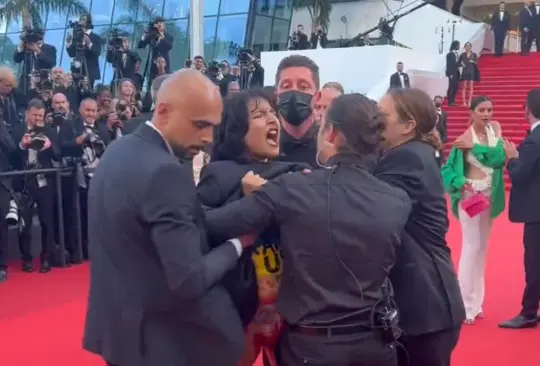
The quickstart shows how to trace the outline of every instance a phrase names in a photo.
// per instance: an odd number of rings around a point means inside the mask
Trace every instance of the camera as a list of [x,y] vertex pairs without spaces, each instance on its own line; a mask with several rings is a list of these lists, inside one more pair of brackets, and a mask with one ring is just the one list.
[[85,34],[85,29],[83,25],[77,21],[69,21],[68,24],[68,28],[74,29],[73,30],[73,42],[75,42],[75,44],[82,44]]
[[118,120],[122,122],[126,122],[128,119],[128,117],[126,113],[127,107],[127,105],[121,102],[120,102],[116,104],[116,107],[115,107],[118,118]]
[[245,64],[251,62],[253,56],[253,52],[251,49],[247,48],[240,48],[238,51],[238,62],[241,63]]
[[55,126],[59,126],[66,118],[65,114],[61,112],[53,112],[51,116],[52,120],[52,124]]
[[216,61],[212,61],[208,63],[207,69],[207,73],[212,76],[217,76],[215,75],[219,74],[219,63]]
[[24,28],[20,38],[24,43],[36,43],[43,40],[44,35],[42,30],[30,28],[28,28],[30,27]]
[[32,76],[34,77],[36,81],[36,86],[35,84],[36,89],[40,92],[52,91],[53,89],[53,83],[50,77],[50,70],[46,69],[42,69],[40,70],[36,70],[34,71]]
[[44,133],[45,131],[45,127],[41,126],[34,126],[30,132],[31,140],[29,146],[29,148],[36,151],[40,151],[44,146],[46,142],[47,138]]
[[9,208],[8,212],[5,218],[9,226],[14,226],[18,224],[19,219],[17,202],[15,200],[11,199],[10,201]]
[[120,33],[118,29],[115,28],[111,30],[111,31],[108,44],[110,48],[114,51],[121,51],[123,47],[123,39],[120,35]]
[[152,21],[148,23],[147,32],[147,38],[151,41],[156,41],[159,36],[159,31],[157,27],[156,26],[157,21]]
[[101,138],[98,133],[91,129],[87,129],[86,134],[84,140],[84,145],[87,147],[91,147],[94,151],[97,158],[101,157],[105,149],[105,144]]

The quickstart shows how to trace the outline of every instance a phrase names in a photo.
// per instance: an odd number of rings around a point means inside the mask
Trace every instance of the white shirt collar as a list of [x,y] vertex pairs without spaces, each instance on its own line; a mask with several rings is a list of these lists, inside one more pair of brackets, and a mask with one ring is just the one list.
[[531,125],[531,132],[536,128],[539,126],[540,126],[540,120],[538,121],[537,121]]
[[173,151],[171,147],[164,137],[163,136],[161,132],[150,122],[152,121],[145,121],[146,125],[150,127],[155,131],[158,133],[165,143],[171,155],[174,155]]

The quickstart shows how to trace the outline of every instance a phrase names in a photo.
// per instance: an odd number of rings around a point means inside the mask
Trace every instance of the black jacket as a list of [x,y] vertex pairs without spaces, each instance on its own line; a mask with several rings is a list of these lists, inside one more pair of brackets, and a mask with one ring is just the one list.
[[509,218],[511,222],[525,223],[540,222],[540,212],[537,207],[533,202],[540,202],[540,126],[536,126],[519,147],[519,157],[516,159],[509,159],[508,166],[508,170],[512,185],[510,193],[509,208]]
[[395,72],[397,73],[392,74],[390,78],[390,88],[410,88],[410,82],[408,74],[402,72],[404,85],[403,86],[400,77],[399,72]]
[[449,224],[446,200],[439,168],[435,158],[435,150],[430,146],[422,142],[410,141],[383,154],[375,170],[375,175],[384,181],[405,191],[413,202],[413,207],[402,236],[402,245],[398,252],[397,262],[391,273],[390,278],[393,284],[397,303],[401,313],[400,324],[406,334],[411,336],[436,332],[453,328],[462,323],[465,317],[464,307],[457,279],[446,238]]
[[[95,81],[101,79],[101,75],[99,65],[99,58],[101,54],[102,45],[103,41],[100,36],[92,31],[88,36],[90,39],[92,45],[91,49],[85,46],[84,50],[84,54],[86,61],[88,75],[91,80]],[[73,58],[76,57],[76,46],[74,42],[72,42],[66,49],[69,56]],[[85,67],[83,63],[83,74],[86,74]]]

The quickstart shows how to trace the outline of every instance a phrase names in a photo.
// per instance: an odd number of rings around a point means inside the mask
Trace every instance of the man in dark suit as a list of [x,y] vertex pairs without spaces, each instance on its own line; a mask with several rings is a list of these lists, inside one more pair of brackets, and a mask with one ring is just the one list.
[[27,92],[30,86],[30,79],[32,71],[46,70],[50,70],[56,66],[57,51],[54,46],[44,43],[42,38],[43,34],[43,30],[35,30],[35,34],[41,37],[37,42],[25,42],[23,37],[13,55],[13,61],[16,63],[23,63],[22,71],[19,77],[19,86],[22,87],[23,91]]
[[72,34],[68,34],[66,41],[66,48],[68,55],[81,63],[82,73],[83,75],[88,77],[88,85],[90,89],[92,89],[95,81],[101,79],[99,64],[99,58],[101,54],[102,41],[101,37],[92,31],[92,20],[90,14],[85,14],[80,17],[79,22],[84,32],[82,43],[78,45],[77,42],[74,42]]
[[117,49],[110,45],[108,47],[106,57],[107,62],[111,63],[114,69],[113,81],[111,81],[111,85],[117,86],[116,85],[115,81],[126,78],[135,82],[137,65],[141,61],[138,54],[130,49],[130,43],[128,38],[122,38],[122,44],[121,48]]
[[527,55],[530,51],[531,45],[532,45],[534,25],[534,17],[533,8],[531,7],[532,3],[528,0],[524,1],[524,7],[520,10],[519,17],[519,27],[521,35],[521,41],[520,45],[521,51],[521,55]]
[[495,56],[502,56],[504,49],[504,42],[507,34],[510,28],[510,16],[509,12],[505,8],[505,2],[501,2],[496,10],[492,13],[491,29],[494,34],[494,40]]
[[167,33],[165,27],[164,18],[158,17],[154,19],[152,27],[145,30],[138,44],[138,48],[142,49],[148,46],[150,47],[151,57],[152,57],[151,62],[150,76],[148,80],[148,84],[149,86],[157,73],[157,67],[155,62],[158,57],[163,57],[167,68],[166,72],[170,72],[170,59],[169,54],[172,49],[174,40],[173,36]]
[[397,72],[391,75],[390,82],[390,88],[410,88],[410,82],[408,74],[403,72],[404,65],[403,62],[398,62],[397,65]]
[[534,5],[530,6],[533,11],[533,38],[536,44],[536,52],[540,52],[540,1],[538,0],[537,0]]
[[530,91],[527,96],[526,109],[526,116],[531,126],[531,132],[517,149],[513,143],[506,141],[504,145],[508,161],[508,169],[512,185],[509,203],[509,217],[511,222],[524,223],[524,231],[523,238],[524,250],[525,279],[526,285],[522,300],[522,309],[519,315],[500,324],[500,327],[517,329],[524,328],[532,328],[537,326],[537,313],[539,309],[540,296],[540,211],[537,206],[540,201],[540,87]]
[[459,86],[459,79],[460,75],[459,68],[459,51],[460,45],[459,41],[456,40],[451,43],[450,49],[446,56],[446,68],[445,73],[448,79],[448,87],[447,91],[448,105],[453,107],[455,104],[455,100],[456,96]]
[[224,274],[236,264],[244,245],[235,238],[210,251],[204,229],[202,208],[197,199],[192,173],[179,162],[179,158],[195,155],[211,142],[213,128],[221,122],[222,99],[214,84],[199,71],[186,70],[173,73],[164,84],[157,98],[153,119],[136,132],[117,141],[104,154],[90,184],[89,199],[90,253],[90,291],[83,348],[103,357],[110,365],[129,366],[178,366],[207,365],[234,366],[243,352],[243,331],[239,316],[228,295],[219,283]]

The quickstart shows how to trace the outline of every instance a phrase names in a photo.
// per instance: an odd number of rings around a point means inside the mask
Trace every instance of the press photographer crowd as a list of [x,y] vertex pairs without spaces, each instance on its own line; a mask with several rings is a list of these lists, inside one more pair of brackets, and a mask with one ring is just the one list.
[[[64,237],[68,263],[77,264],[88,258],[86,214],[88,182],[104,151],[110,142],[134,131],[152,116],[153,97],[169,71],[169,55],[175,39],[165,31],[163,19],[157,18],[150,22],[136,47],[149,49],[149,60],[142,60],[130,46],[130,42],[113,29],[106,41],[92,31],[91,15],[80,16],[79,21],[68,23],[71,29],[66,40],[67,53],[72,59],[69,71],[57,66],[57,48],[44,42],[44,31],[37,29],[25,29],[12,59],[21,67],[18,79],[9,67],[0,67],[0,172],[39,170],[51,168],[72,167],[77,173],[63,175],[61,185]],[[0,216],[9,220],[0,220],[0,283],[7,279],[7,261],[9,241],[8,236],[9,227],[18,229],[23,271],[33,272],[31,248],[32,236],[32,218],[35,210],[40,221],[42,246],[40,272],[47,272],[60,263],[58,250],[59,236],[57,193],[54,174],[26,174],[0,178]],[[185,67],[198,70],[212,81],[224,96],[263,84],[264,72],[259,62],[249,49],[241,49],[238,55],[238,63],[230,66],[227,61],[207,62],[199,55],[185,62]],[[98,59],[106,46],[106,60],[114,67],[114,77],[109,85],[98,84],[101,74]],[[80,208],[81,217],[79,229],[73,213]],[[74,183],[78,186],[76,198],[73,193]],[[78,231],[82,237],[82,243],[78,243]]]

